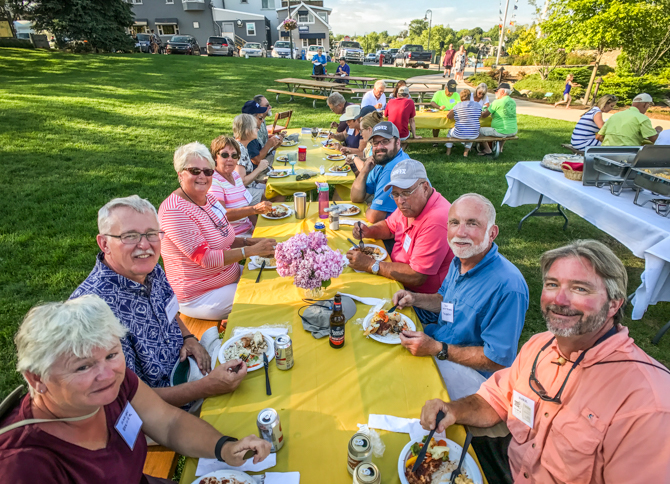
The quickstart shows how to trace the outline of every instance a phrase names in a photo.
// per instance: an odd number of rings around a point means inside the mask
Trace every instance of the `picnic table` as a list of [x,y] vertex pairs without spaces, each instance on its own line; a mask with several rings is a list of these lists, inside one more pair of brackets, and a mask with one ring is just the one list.
[[[316,339],[302,327],[298,311],[304,304],[302,291],[294,286],[292,278],[282,278],[273,270],[264,270],[259,283],[255,283],[259,270],[250,271],[247,265],[241,275],[226,332],[226,340],[231,337],[236,327],[256,327],[266,324],[291,323],[295,366],[287,371],[279,370],[272,360],[268,366],[272,395],[266,396],[264,370],[250,372],[235,393],[206,398],[199,416],[225,434],[240,437],[258,433],[255,422],[259,412],[268,407],[276,410],[280,417],[285,443],[276,455],[277,464],[269,472],[300,471],[300,483],[339,484],[352,483],[352,477],[347,471],[347,444],[358,429],[357,424],[367,424],[370,413],[417,419],[426,400],[434,398],[449,399],[433,358],[413,356],[400,345],[388,345],[366,338],[356,320],[367,315],[370,307],[356,302],[357,312],[346,324],[345,347],[336,350],[329,346],[328,338]],[[326,291],[325,298],[331,298],[338,292],[389,299],[402,285],[394,281],[367,273],[357,273],[347,267]],[[313,202],[308,205],[307,217],[299,221],[293,216],[278,221],[260,218],[253,237],[271,237],[283,241],[298,233],[313,231],[318,217],[318,203]],[[371,459],[380,469],[383,483],[398,483],[398,458],[402,449],[409,441],[408,434],[380,431],[380,435],[386,447],[383,457]],[[339,231],[325,230],[330,247],[346,252],[352,245],[345,239],[352,236],[352,226],[342,226]],[[187,458],[181,479],[181,484],[190,484],[195,478],[197,459]],[[447,429],[447,437],[462,446],[466,435],[463,426],[455,425]],[[420,327],[413,310],[404,308],[404,312]],[[477,459],[471,447],[470,454]]]
[[311,75],[310,77],[314,79],[323,79],[327,82],[332,82],[336,80],[349,80],[351,85],[353,83],[356,87],[363,88],[368,88],[369,83],[374,83],[377,78],[369,77],[346,76],[344,77],[333,74],[329,74],[327,75]]
[[[454,127],[455,122],[447,117],[448,112],[446,111],[429,112],[431,111],[416,111],[415,121],[416,129],[450,129]],[[491,127],[491,116],[489,116],[480,120],[481,126],[484,127]]]
[[274,82],[286,84],[288,90],[294,92],[301,90],[304,92],[311,91],[317,91],[323,95],[329,95],[334,91],[343,91],[348,92],[351,90],[346,85],[327,81],[319,81],[311,79],[289,78],[283,78],[281,79],[276,79]]
[[[296,192],[312,190],[316,188],[315,182],[325,182],[334,186],[337,193],[344,199],[350,198],[350,190],[356,177],[350,171],[346,176],[330,173],[329,169],[335,166],[341,166],[345,161],[330,161],[326,159],[327,153],[320,144],[326,138],[317,138],[316,142],[312,140],[311,134],[302,133],[300,128],[288,129],[288,134],[300,133],[300,138],[297,145],[290,147],[278,147],[276,151],[275,160],[273,167],[277,169],[290,168],[290,165],[276,161],[277,156],[285,155],[291,151],[297,151],[299,146],[306,146],[307,150],[306,162],[298,162],[295,166],[296,175],[290,175],[285,178],[268,178],[266,186],[266,198],[272,198],[278,195],[291,195]],[[301,181],[296,180],[297,175],[307,172],[318,173],[321,165],[325,168],[326,175],[320,175]]]
[[410,78],[405,81],[408,86],[418,85],[422,85],[426,87],[426,88],[430,87],[434,90],[437,90],[435,86],[440,86],[440,90],[444,90],[447,84],[450,79],[446,78],[441,78],[431,75],[427,76],[418,76]]
[[[422,102],[424,96],[429,93],[432,95],[435,91],[435,89],[418,87],[410,87],[410,96],[417,98],[419,102]],[[373,88],[364,89],[356,88],[352,88],[351,91],[354,95],[351,99],[361,99],[363,95]],[[387,96],[393,93],[394,88],[388,87],[384,91]]]

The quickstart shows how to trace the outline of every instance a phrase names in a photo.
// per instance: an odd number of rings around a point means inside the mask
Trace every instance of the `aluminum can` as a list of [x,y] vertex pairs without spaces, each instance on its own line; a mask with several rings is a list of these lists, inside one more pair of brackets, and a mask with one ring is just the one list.
[[294,198],[294,203],[295,215],[296,219],[304,219],[306,215],[306,208],[307,204],[306,197],[306,192],[297,192],[293,194]]
[[370,440],[366,434],[358,432],[350,439],[348,446],[348,470],[350,474],[354,475],[354,471],[360,464],[371,462],[372,452],[372,448]]
[[316,222],[315,225],[315,231],[322,232],[325,236],[326,232],[326,228],[325,223],[321,222]]
[[280,419],[277,411],[271,408],[266,408],[260,412],[257,418],[257,426],[259,430],[261,438],[271,443],[271,452],[274,453],[281,449],[284,443],[283,431],[282,431]]
[[368,462],[366,463],[362,463],[357,466],[354,472],[353,479],[353,484],[381,484],[381,474],[377,466],[372,463]]
[[287,335],[281,335],[275,339],[275,359],[278,370],[288,370],[292,368],[294,364],[294,360],[292,342],[291,338]]

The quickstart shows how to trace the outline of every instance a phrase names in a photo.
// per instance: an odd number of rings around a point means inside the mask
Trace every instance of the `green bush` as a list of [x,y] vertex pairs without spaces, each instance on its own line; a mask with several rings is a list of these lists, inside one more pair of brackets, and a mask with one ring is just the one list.
[[625,104],[630,104],[632,100],[637,94],[644,93],[650,94],[656,103],[660,102],[662,98],[670,95],[670,86],[667,78],[664,79],[656,75],[632,76],[621,76],[611,73],[603,76],[603,82],[599,88],[598,95],[611,94],[618,97],[620,105]]
[[[486,59],[485,58],[483,63],[484,67],[491,67],[495,64],[495,60],[496,60],[495,56],[491,57]],[[510,57],[501,57],[499,61],[500,65],[504,64],[509,65],[510,63],[509,61]]]
[[[529,98],[534,99],[548,99],[554,102],[562,99],[565,85],[565,78],[561,79],[554,79],[542,80],[539,74],[533,74],[525,77],[521,80],[515,83],[514,88],[518,91],[526,89],[532,91]],[[582,97],[585,91],[583,87],[573,87],[571,94],[573,98],[577,98]],[[545,98],[545,94],[549,92],[553,93],[551,97]]]
[[532,65],[535,63],[534,62],[531,55],[522,55],[518,56],[510,57],[511,61],[512,66],[527,66]]
[[585,55],[580,55],[575,53],[571,53],[566,56],[565,65],[587,65],[594,61],[593,56]]
[[497,81],[491,77],[488,73],[480,72],[475,75],[467,77],[468,82],[475,87],[481,83],[486,83],[490,91],[491,90],[496,89],[498,85]]
[[[587,88],[592,72],[593,67],[579,67],[577,68],[555,68],[549,75],[549,80],[560,80],[565,82],[568,74],[572,73],[574,77],[574,82],[581,84],[583,88]],[[614,71],[611,67],[604,65],[600,65],[598,71],[599,76],[603,76]]]
[[35,49],[33,45],[30,40],[11,38],[0,38],[0,47],[18,48]]

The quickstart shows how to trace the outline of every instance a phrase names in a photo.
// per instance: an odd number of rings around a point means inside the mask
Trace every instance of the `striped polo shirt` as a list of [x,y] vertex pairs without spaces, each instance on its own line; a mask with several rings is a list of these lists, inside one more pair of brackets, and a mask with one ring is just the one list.
[[457,103],[453,109],[455,121],[455,126],[453,130],[453,137],[460,139],[474,139],[479,136],[480,126],[480,118],[482,111],[480,104],[473,101],[464,101],[464,102]]
[[[248,207],[252,199],[252,196],[244,185],[240,175],[234,170],[231,175],[236,183],[233,185],[221,175],[215,171],[213,175],[212,184],[209,190],[210,194],[214,195],[217,199],[226,209]],[[248,217],[229,222],[234,229],[236,235],[244,234],[249,231],[253,231],[254,226]]]
[[571,145],[576,149],[583,150],[588,147],[601,145],[600,141],[596,140],[595,136],[600,129],[593,120],[594,115],[601,111],[599,107],[594,107],[584,114],[578,121],[573,131],[571,139]]

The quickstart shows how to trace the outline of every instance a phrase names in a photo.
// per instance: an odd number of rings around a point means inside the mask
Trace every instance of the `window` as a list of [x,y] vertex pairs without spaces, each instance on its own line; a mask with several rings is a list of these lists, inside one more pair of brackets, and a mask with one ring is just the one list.
[[135,4],[142,4],[143,2],[143,0],[128,0],[128,3]]
[[195,21],[193,23],[193,27],[194,29],[198,29],[199,27],[199,22]]
[[179,30],[178,26],[173,24],[168,24],[170,25],[157,25],[158,31],[158,35],[163,36],[173,35],[177,35],[179,34]]
[[317,12],[317,14],[323,21],[327,23],[328,21],[328,17],[327,12]]
[[307,48],[309,47],[309,43],[308,40],[310,39],[301,39],[302,47],[303,48]]
[[166,4],[174,4],[174,0],[166,0]]
[[262,0],[262,4],[261,8],[264,9],[274,9],[275,7],[275,0]]
[[314,17],[311,13],[307,12],[298,12],[298,22],[301,23],[314,23]]
[[255,23],[251,22],[250,23],[246,23],[246,32],[248,36],[256,36],[256,32]]
[[248,0],[241,0],[240,4],[241,3],[244,4],[248,4]]

